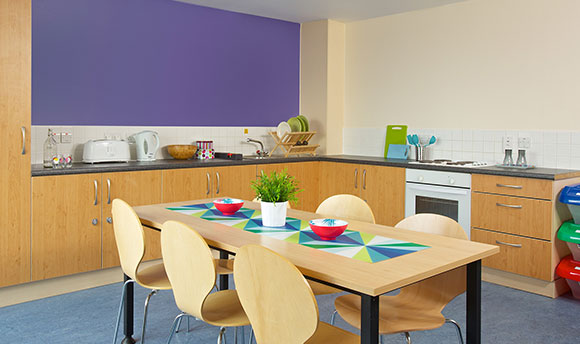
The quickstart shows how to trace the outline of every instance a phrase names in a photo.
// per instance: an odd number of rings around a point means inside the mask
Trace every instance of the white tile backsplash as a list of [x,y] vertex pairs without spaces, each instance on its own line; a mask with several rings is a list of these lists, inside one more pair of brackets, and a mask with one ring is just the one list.
[[[245,136],[243,132],[244,127],[124,127],[102,126],[75,126],[71,127],[49,126],[31,126],[31,163],[36,164],[42,163],[43,145],[47,136],[48,128],[53,128],[55,132],[60,132],[61,128],[73,133],[73,140],[72,144],[59,144],[59,154],[72,154],[74,163],[82,161],[83,144],[91,139],[99,139],[108,136],[117,136],[121,139],[126,139],[131,135],[144,130],[152,130],[158,132],[160,139],[160,148],[157,153],[157,159],[166,159],[171,158],[163,147],[172,144],[191,144],[198,140],[213,140],[215,151],[238,153],[246,155],[255,153],[259,146],[245,141],[249,137],[260,140],[264,143],[266,150],[271,151],[274,147],[275,143],[268,132],[276,129],[271,127],[246,127],[249,133]],[[369,144],[375,143],[378,138],[369,138]],[[131,149],[132,154],[131,158],[135,160],[134,149]],[[384,146],[384,133],[382,138]]]
[[[408,134],[418,134],[424,140],[428,140],[431,135],[436,135],[437,143],[427,148],[427,157],[434,159],[474,160],[485,161],[494,164],[503,162],[503,137],[512,135],[515,145],[512,156],[515,163],[518,156],[517,142],[519,137],[529,137],[531,141],[530,148],[526,150],[527,163],[541,167],[580,169],[580,132],[574,131],[510,130],[448,129],[409,128]],[[344,154],[375,156],[384,156],[385,128],[343,128],[343,150]],[[413,148],[411,158],[415,157]]]

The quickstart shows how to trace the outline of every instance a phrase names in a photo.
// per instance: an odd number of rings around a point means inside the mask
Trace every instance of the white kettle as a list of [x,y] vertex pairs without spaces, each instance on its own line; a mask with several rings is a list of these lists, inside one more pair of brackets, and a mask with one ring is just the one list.
[[136,149],[137,161],[152,161],[156,160],[155,156],[160,144],[158,133],[153,131],[143,131],[133,135],[136,145]]

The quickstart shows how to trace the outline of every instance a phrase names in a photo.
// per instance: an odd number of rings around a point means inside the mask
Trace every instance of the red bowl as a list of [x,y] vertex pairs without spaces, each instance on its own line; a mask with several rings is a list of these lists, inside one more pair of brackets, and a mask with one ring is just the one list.
[[234,215],[234,213],[238,211],[243,205],[243,200],[234,199],[228,198],[224,198],[226,199],[222,199],[214,200],[213,202],[216,208],[224,215]]
[[330,240],[334,240],[344,232],[348,225],[348,222],[342,220],[328,219],[316,219],[309,222],[310,227],[314,233],[318,235],[320,239],[326,241]]

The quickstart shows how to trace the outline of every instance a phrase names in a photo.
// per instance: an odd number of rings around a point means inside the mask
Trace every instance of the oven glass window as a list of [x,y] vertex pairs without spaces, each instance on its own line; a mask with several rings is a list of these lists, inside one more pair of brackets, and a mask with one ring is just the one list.
[[416,214],[423,213],[433,213],[441,215],[446,216],[458,222],[458,201],[454,200],[442,199],[432,197],[416,196],[416,205],[415,212]]

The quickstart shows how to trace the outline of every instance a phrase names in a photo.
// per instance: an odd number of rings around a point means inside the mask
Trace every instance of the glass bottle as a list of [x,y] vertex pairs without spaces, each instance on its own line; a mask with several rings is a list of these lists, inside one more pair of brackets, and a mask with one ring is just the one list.
[[53,167],[53,158],[58,155],[57,154],[57,143],[55,139],[53,134],[52,129],[48,129],[48,136],[44,143],[43,150],[43,165],[45,168],[49,168]]

